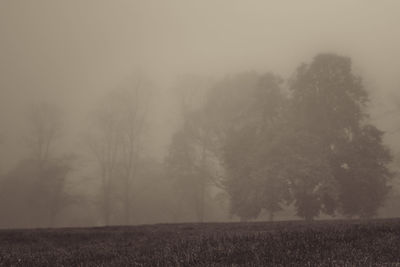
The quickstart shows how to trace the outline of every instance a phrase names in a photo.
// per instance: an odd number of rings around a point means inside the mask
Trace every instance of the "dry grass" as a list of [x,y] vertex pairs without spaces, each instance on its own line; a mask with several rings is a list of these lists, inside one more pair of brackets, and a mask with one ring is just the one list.
[[301,222],[202,224],[168,224],[147,226],[74,229],[10,230],[0,230],[0,266],[150,266],[316,266],[383,266],[400,265],[400,220],[376,220],[367,222],[355,221],[327,221],[308,224]]

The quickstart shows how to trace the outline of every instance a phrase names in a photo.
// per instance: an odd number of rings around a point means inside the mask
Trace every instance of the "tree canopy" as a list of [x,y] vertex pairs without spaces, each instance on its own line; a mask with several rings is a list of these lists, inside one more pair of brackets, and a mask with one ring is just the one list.
[[[243,73],[227,77],[216,84],[209,93],[199,114],[203,114],[202,124],[197,124],[199,133],[207,131],[212,151],[225,170],[223,185],[230,198],[231,213],[245,220],[258,217],[262,211],[268,212],[271,218],[286,204],[293,203],[298,216],[311,220],[323,213],[331,215],[340,214],[347,216],[370,217],[375,215],[389,190],[388,183],[392,175],[388,167],[391,157],[388,149],[383,144],[383,133],[370,123],[367,108],[369,99],[361,78],[352,73],[351,58],[330,54],[318,54],[310,64],[300,64],[289,84],[289,91],[283,89],[283,80],[274,74],[268,73],[263,75],[253,72]],[[182,144],[188,139],[180,138]],[[185,162],[191,158],[186,155]],[[188,118],[189,123],[195,118]]]

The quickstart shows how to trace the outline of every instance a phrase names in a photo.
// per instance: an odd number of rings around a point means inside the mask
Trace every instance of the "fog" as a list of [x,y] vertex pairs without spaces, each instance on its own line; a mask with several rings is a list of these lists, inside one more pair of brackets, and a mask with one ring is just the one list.
[[[363,84],[371,99],[368,108],[373,124],[384,132],[384,142],[394,156],[390,169],[397,170],[399,162],[396,156],[400,150],[400,122],[398,118],[400,111],[400,3],[394,0],[376,1],[270,1],[256,0],[248,1],[222,0],[214,1],[156,0],[130,1],[81,0],[63,1],[44,0],[28,1],[0,0],[0,174],[7,178],[21,161],[30,157],[29,137],[32,132],[28,117],[42,102],[58,108],[63,115],[62,130],[52,149],[55,155],[72,154],[76,155],[71,172],[67,176],[64,189],[74,200],[55,215],[52,222],[32,216],[25,217],[14,214],[25,213],[24,204],[15,204],[17,196],[24,200],[24,191],[16,186],[15,198],[9,198],[3,194],[3,201],[7,201],[7,219],[0,213],[0,227],[34,227],[156,223],[167,222],[199,221],[198,214],[188,207],[179,210],[171,178],[167,177],[163,168],[174,135],[184,124],[184,100],[194,109],[202,108],[207,90],[211,90],[216,82],[243,72],[273,73],[285,80],[283,87],[287,88],[299,64],[311,62],[318,53],[331,53],[351,58],[353,72],[363,77]],[[132,188],[130,206],[126,208],[119,199],[123,197],[118,194],[113,201],[111,220],[104,222],[99,197],[101,184],[94,155],[87,142],[90,131],[96,131],[95,119],[99,106],[111,98],[110,93],[120,89],[134,88],[139,80],[141,91],[151,96],[135,100],[145,104],[146,120],[143,137],[138,140],[141,156],[140,166],[149,166],[146,171],[137,170]],[[229,199],[218,186],[209,186],[211,196],[200,219],[204,221],[222,221],[239,220],[239,216],[229,216]],[[396,176],[389,182],[393,186],[389,198],[380,209],[377,216],[390,217],[399,216],[400,199],[398,195],[399,188]],[[297,219],[291,206],[275,215],[276,219]],[[180,89],[189,79],[189,99]],[[131,209],[130,219],[125,219],[122,210]],[[121,191],[124,186],[116,185],[116,191]],[[35,175],[25,171],[27,178]],[[269,219],[261,214],[257,219]],[[322,214],[321,218],[331,218]]]

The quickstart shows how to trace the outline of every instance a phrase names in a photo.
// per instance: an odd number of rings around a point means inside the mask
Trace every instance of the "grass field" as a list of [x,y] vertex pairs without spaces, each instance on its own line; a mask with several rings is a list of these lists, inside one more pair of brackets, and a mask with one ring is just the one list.
[[177,266],[375,266],[400,266],[400,219],[390,220],[376,220],[367,222],[357,221],[322,221],[309,224],[302,222],[248,223],[166,224],[126,227],[82,228],[26,230],[0,230],[0,266]]

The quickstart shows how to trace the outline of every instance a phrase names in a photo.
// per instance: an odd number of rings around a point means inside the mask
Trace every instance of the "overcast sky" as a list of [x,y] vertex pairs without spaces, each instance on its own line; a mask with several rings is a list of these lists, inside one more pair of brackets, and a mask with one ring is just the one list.
[[[58,102],[73,113],[80,114],[104,91],[113,89],[135,72],[143,72],[153,80],[161,91],[158,95],[160,113],[164,115],[168,105],[162,100],[168,96],[168,91],[176,76],[182,73],[192,73],[219,76],[227,73],[251,70],[262,72],[272,71],[285,77],[289,77],[301,62],[311,60],[314,55],[320,52],[334,52],[352,57],[355,70],[364,76],[377,110],[390,110],[400,96],[400,1],[334,0],[330,1],[316,0],[312,1],[224,0],[162,0],[156,1],[88,0],[0,0],[0,125],[11,125],[23,116],[23,107],[33,101],[48,100]],[[380,122],[381,127],[389,130],[396,128],[391,120]]]

